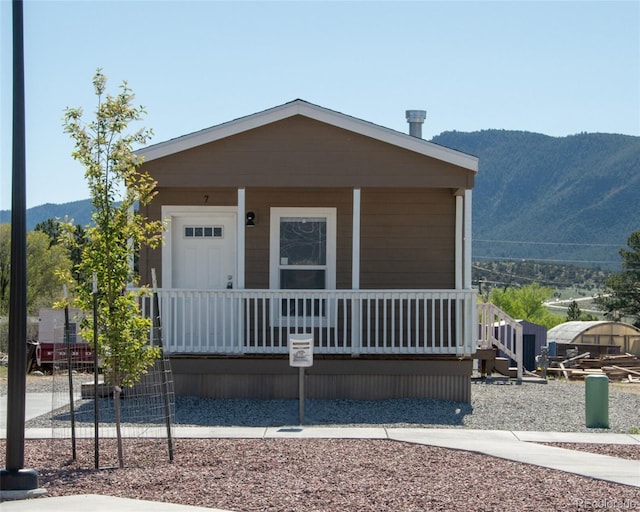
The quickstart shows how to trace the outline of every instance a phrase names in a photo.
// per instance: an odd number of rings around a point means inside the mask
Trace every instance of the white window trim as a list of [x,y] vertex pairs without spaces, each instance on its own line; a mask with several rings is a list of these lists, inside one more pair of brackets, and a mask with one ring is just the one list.
[[[280,220],[284,217],[317,217],[326,218],[327,225],[326,256],[326,272],[326,290],[336,290],[336,270],[337,208],[299,207],[273,207],[270,211],[270,289],[280,289],[279,277],[280,273]],[[296,316],[282,316],[280,309],[280,301],[276,301],[275,308],[271,309],[271,325],[282,326],[305,325],[309,328],[314,326],[327,325],[332,326],[335,322],[332,309],[328,303],[325,315],[318,317],[314,315]]]
[[332,290],[336,289],[336,270],[337,208],[299,207],[272,207],[270,210],[270,289],[280,289],[279,277],[280,221],[281,217],[323,217],[327,219],[326,264],[327,273],[326,276],[326,290]]

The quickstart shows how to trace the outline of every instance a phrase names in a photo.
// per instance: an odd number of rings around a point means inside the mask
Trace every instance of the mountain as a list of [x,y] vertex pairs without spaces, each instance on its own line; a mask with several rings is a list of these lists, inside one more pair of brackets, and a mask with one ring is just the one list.
[[[484,130],[476,132],[448,131],[434,137],[432,142],[479,157],[479,169],[473,193],[473,254],[476,261],[492,259],[532,260],[620,268],[618,252],[632,232],[640,229],[640,137],[613,134],[585,133],[564,137],[555,137],[523,131]],[[27,213],[27,229],[33,229],[37,223],[50,218],[73,217],[76,224],[88,225],[91,218],[91,203],[89,199],[59,205],[47,204],[29,209]],[[9,212],[1,211],[0,222],[10,222]]]
[[[26,213],[26,222],[27,230],[33,230],[37,224],[45,220],[59,218],[64,221],[65,217],[74,220],[74,224],[83,225],[91,223],[92,207],[91,199],[89,199],[60,204],[54,204],[48,203],[28,209]],[[10,222],[11,213],[10,210],[0,211],[0,223],[6,223]]]
[[585,133],[564,137],[554,137],[522,131],[485,130],[477,132],[445,132],[433,138],[432,142],[479,157],[479,169],[473,193],[473,259],[539,259],[580,264],[585,262],[606,267],[617,267],[620,260],[618,252],[632,232],[640,229],[640,137],[614,134]]

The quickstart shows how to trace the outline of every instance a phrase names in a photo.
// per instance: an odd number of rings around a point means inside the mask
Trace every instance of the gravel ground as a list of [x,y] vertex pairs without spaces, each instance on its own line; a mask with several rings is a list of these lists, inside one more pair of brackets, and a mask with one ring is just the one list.
[[[52,496],[85,493],[94,493],[245,511],[525,511],[640,510],[639,489],[467,452],[381,440],[326,440],[241,439],[175,440],[175,462],[166,461],[166,441],[126,440],[127,469],[93,469],[93,444],[79,439],[77,462],[69,462],[68,450],[59,450],[56,444],[67,440],[26,441],[25,465],[39,470],[40,483]],[[305,417],[307,424],[329,425],[454,428],[594,432],[584,426],[584,383],[560,381],[519,385],[476,383],[472,384],[472,404],[426,400],[399,400],[372,402],[307,400]],[[297,425],[297,401],[207,400],[179,396],[176,400],[176,425]],[[640,391],[637,386],[611,385],[609,409],[611,432],[628,432],[639,427]],[[639,459],[637,447],[614,445],[561,445],[568,448]],[[101,468],[115,467],[113,440],[101,440]],[[47,378],[29,378],[28,390],[47,392]],[[33,425],[51,426],[51,417],[28,422]]]
[[[495,430],[581,432],[605,432],[628,433],[640,429],[640,384],[611,384],[609,388],[609,429],[587,428],[585,424],[585,394],[583,381],[550,380],[547,384],[525,383],[518,385],[494,378],[490,383],[478,380],[473,382],[471,404],[459,402],[423,399],[406,399],[371,401],[341,400],[320,400],[306,399],[305,404],[305,424],[324,426],[361,426],[455,428]],[[174,424],[184,426],[282,426],[298,424],[298,400],[232,400],[180,397],[175,398]],[[50,376],[38,377],[29,376],[27,387],[29,392],[52,392],[52,380]],[[75,411],[87,410],[88,414],[75,419],[92,425],[93,401],[80,401]],[[51,427],[52,416],[44,416],[28,422],[27,427]],[[65,380],[56,377],[55,386],[59,394],[66,397]],[[123,400],[124,405],[139,413],[141,402]],[[92,382],[92,375],[75,376],[75,386],[79,388],[80,382]],[[109,400],[104,400],[105,412],[101,417],[103,421],[110,421]],[[144,423],[144,417],[137,416],[131,421],[137,424]],[[0,394],[6,394],[6,387],[0,382]],[[55,418],[65,420],[63,415]]]
[[[542,384],[526,383],[521,385],[476,383],[472,385],[472,403],[419,399],[368,401],[340,400],[307,400],[305,404],[305,423],[312,425],[331,425],[450,428],[576,432],[614,432],[629,433],[632,429],[640,427],[640,393],[611,388],[609,395],[609,429],[592,429],[585,426],[584,382],[557,381]],[[257,426],[279,426],[298,424],[298,401],[267,401],[196,399],[192,397],[176,397],[176,423],[184,425]]]

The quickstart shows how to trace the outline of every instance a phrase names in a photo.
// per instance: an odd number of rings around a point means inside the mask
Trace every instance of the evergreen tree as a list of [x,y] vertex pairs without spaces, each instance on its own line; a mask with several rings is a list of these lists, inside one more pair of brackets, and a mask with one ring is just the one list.
[[576,301],[575,300],[570,303],[570,304],[567,310],[567,315],[566,317],[567,321],[576,321],[581,320],[582,312],[578,305]]
[[71,230],[71,235],[74,239],[74,243],[70,244],[69,253],[72,264],[72,268],[71,273],[76,282],[80,283],[82,278],[78,270],[82,255],[82,249],[85,241],[86,235],[85,231],[82,225],[72,225],[68,223],[68,228],[58,219],[48,219],[39,223],[34,227],[34,231],[40,231],[48,235],[50,240],[50,246],[59,244],[67,229]]
[[640,327],[640,230],[632,233],[627,240],[629,249],[621,248],[619,253],[623,259],[622,264],[622,272],[611,275],[605,282],[605,290],[603,294],[595,299],[595,303],[603,310],[608,318],[619,321],[624,317],[629,317],[635,327]]

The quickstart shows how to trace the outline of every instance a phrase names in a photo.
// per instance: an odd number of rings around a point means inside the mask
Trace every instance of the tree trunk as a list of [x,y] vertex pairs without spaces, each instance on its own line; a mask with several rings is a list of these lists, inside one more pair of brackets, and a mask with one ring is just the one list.
[[124,469],[124,462],[123,445],[121,429],[121,418],[120,409],[121,387],[118,385],[114,385],[114,412],[116,428],[117,440],[117,446],[119,467]]

